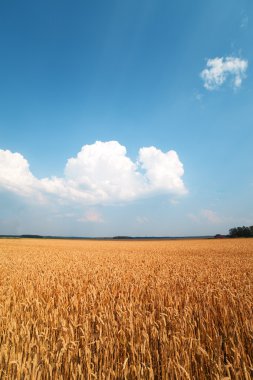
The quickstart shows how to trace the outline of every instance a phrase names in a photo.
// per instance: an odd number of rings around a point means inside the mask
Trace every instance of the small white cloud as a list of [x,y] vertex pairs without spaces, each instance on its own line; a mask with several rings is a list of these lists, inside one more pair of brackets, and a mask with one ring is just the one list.
[[201,216],[203,217],[209,222],[213,224],[218,224],[222,222],[222,220],[220,216],[215,212],[209,209],[205,209],[201,210]]
[[196,223],[199,222],[199,216],[198,216],[194,214],[190,213],[186,215],[188,216],[187,217],[192,221]]
[[57,212],[52,215],[54,218],[67,219],[65,218],[69,219],[68,218],[72,219],[76,219],[76,214],[72,212]]
[[246,16],[245,12],[242,12],[242,17],[240,27],[243,29],[247,28],[248,26],[249,19],[247,15]]
[[149,219],[147,217],[143,216],[137,216],[136,220],[138,224],[144,224],[148,223]]
[[219,224],[223,222],[223,220],[217,213],[212,210],[208,209],[202,209],[201,211],[195,214],[191,213],[187,215],[188,218],[195,223],[202,223],[205,221],[212,224]]
[[172,198],[171,200],[170,198],[170,203],[175,206],[179,204],[179,202],[180,204],[179,199]]
[[200,75],[204,82],[204,87],[208,90],[213,90],[217,89],[223,85],[226,80],[230,78],[233,88],[240,88],[242,81],[246,76],[246,72],[248,65],[248,61],[235,57],[228,57],[222,58],[224,57],[218,58],[219,57],[212,59],[208,59],[207,63],[207,67],[202,71]]
[[244,29],[245,28],[247,28],[249,19],[248,18],[246,15],[245,17],[242,18],[244,19],[242,19],[240,27]]
[[182,177],[184,173],[183,165],[175,151],[164,152],[154,147],[145,147],[140,149],[137,162],[133,162],[127,155],[126,148],[116,141],[102,142],[98,141],[93,144],[83,146],[77,156],[69,159],[66,164],[64,177],[54,177],[38,179],[30,171],[28,162],[21,154],[8,151],[0,150],[0,187],[19,194],[48,200],[53,197],[54,201],[62,203],[76,202],[85,205],[90,205],[111,203],[128,201],[157,194],[183,195],[187,192]]
[[83,222],[101,223],[104,222],[103,218],[101,214],[95,210],[88,210],[83,217],[79,218],[78,221]]
[[195,91],[194,94],[195,101],[196,99],[198,102],[202,102],[203,98],[203,94],[198,91]]
[[201,94],[196,94],[196,100],[201,101],[203,97],[203,95]]

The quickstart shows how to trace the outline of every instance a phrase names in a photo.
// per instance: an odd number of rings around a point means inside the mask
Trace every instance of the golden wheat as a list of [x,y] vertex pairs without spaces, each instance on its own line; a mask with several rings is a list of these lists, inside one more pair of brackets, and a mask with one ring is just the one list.
[[253,239],[222,240],[162,241],[90,241],[1,239],[0,247],[0,379],[210,379],[252,379],[253,373]]

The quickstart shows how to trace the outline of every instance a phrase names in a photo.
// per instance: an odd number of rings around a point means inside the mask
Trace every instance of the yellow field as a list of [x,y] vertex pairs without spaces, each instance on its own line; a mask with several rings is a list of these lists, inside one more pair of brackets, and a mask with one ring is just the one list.
[[121,241],[15,240],[2,240],[0,242],[0,379],[225,379],[253,379],[253,239],[172,241]]

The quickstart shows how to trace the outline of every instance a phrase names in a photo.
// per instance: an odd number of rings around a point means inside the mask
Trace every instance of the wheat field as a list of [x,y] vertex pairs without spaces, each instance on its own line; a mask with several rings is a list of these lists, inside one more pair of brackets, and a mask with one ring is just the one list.
[[158,241],[88,241],[29,239],[0,239],[0,379],[225,379],[253,379],[253,239]]

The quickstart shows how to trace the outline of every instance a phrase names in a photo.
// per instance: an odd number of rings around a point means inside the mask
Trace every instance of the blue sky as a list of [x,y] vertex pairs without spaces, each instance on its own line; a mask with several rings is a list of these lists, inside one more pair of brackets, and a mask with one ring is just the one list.
[[0,5],[0,44],[1,48],[0,77],[0,234],[31,233],[88,236],[108,236],[121,234],[142,235],[195,235],[225,233],[234,225],[253,225],[253,157],[252,101],[253,96],[252,61],[253,21],[253,2],[244,0],[178,1],[65,1],[35,1],[2,1]]

